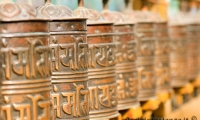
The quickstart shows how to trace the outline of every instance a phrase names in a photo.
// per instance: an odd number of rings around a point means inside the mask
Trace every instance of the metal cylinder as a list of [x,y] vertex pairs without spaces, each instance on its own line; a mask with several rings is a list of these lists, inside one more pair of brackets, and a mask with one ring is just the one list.
[[14,120],[12,119],[23,120],[25,119],[30,120],[34,120],[43,119],[48,120],[52,119],[52,113],[50,94],[51,89],[50,72],[49,67],[50,63],[48,42],[49,38],[48,28],[48,21],[36,18],[35,10],[31,6],[24,4],[2,2],[0,5],[1,10],[0,11],[1,18],[0,31],[1,38],[0,40],[2,45],[1,54],[3,76],[2,87],[1,91],[3,99],[3,103],[1,107],[2,120]]
[[[51,94],[53,102],[54,118],[55,120],[76,119],[85,119],[83,120],[89,119],[89,101],[88,78],[88,55],[87,57],[88,47],[86,33],[86,18],[81,18],[75,17],[73,11],[68,8],[64,6],[58,5],[54,5],[49,3],[43,6],[38,9],[38,13],[42,18],[42,16],[51,20],[49,24],[50,26],[50,38],[49,43],[51,54],[51,71],[52,75],[51,77],[52,85],[52,89]],[[52,11],[53,12],[58,13],[52,15]]]
[[138,99],[141,101],[146,101],[156,96],[156,80],[154,74],[154,60],[155,42],[155,36],[154,38],[155,32],[154,23],[152,22],[139,22],[135,25],[135,29],[136,39],[138,43],[137,55],[137,63],[136,61],[138,72],[138,79],[139,91]]
[[198,61],[198,43],[197,45],[198,41],[198,24],[189,24],[187,27],[187,78],[189,81],[194,80],[195,80],[198,74],[198,65],[197,67]]
[[187,30],[185,25],[181,25],[182,24],[178,25],[172,25],[169,27],[170,45],[171,50],[170,55],[170,71],[171,83],[172,87],[183,87],[187,82]]
[[123,24],[125,25],[119,24],[114,26],[114,30],[116,34],[114,38],[114,40],[116,47],[116,55],[115,53],[116,59],[116,71],[117,75],[118,91],[118,100],[119,100],[118,104],[118,108],[119,110],[123,110],[128,109],[139,104],[137,100],[138,91],[137,87],[138,89],[137,82],[138,84],[137,78],[136,59],[136,42],[134,38],[134,24]]
[[88,18],[87,25],[87,42],[89,46],[88,55],[88,71],[89,83],[88,81],[89,88],[89,92],[90,110],[89,115],[90,113],[90,119],[108,119],[117,117],[119,115],[118,112],[117,106],[118,102],[117,97],[117,85],[116,81],[115,64],[115,45],[113,42],[113,23],[109,22],[103,20],[103,18],[99,12],[89,9],[84,8],[82,4],[78,6],[80,7],[75,10],[75,14],[80,17],[84,17]]
[[116,48],[116,55],[115,53],[116,61],[116,71],[118,90],[117,88],[118,98],[118,109],[121,110],[125,110],[131,108],[138,107],[139,105],[137,98],[138,93],[137,78],[136,59],[136,42],[134,38],[134,23],[129,23],[124,20],[124,17],[122,13],[118,12],[110,11],[106,9],[102,11],[102,14],[106,20],[114,22],[114,33],[115,31],[114,41]]
[[170,72],[169,59],[170,47],[169,45],[170,41],[168,33],[168,26],[167,22],[156,22],[155,25],[155,31],[156,29],[155,36],[155,60],[154,58],[155,72],[156,83],[156,88],[158,93],[165,92],[169,92],[171,89],[170,76]]
[[104,117],[111,118],[116,117],[118,116],[117,103],[118,103],[117,96],[117,89],[115,69],[115,46],[113,42],[113,24],[104,24],[94,25],[88,24],[88,36],[87,34],[89,47],[88,56],[88,60],[89,70],[88,68],[89,74],[88,72],[89,78],[90,102],[90,118]]

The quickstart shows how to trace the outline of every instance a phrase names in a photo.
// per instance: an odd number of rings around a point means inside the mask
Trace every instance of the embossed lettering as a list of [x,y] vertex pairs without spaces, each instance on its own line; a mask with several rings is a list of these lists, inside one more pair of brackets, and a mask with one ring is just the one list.
[[125,97],[125,82],[122,78],[122,80],[117,80],[118,86],[118,97],[121,101],[121,99],[125,99],[126,95]]
[[52,93],[53,105],[53,110],[57,111],[53,113],[57,114],[55,116],[59,118],[61,118],[61,105],[60,107],[61,103],[59,102],[61,102],[60,98],[60,94],[54,93]]
[[23,75],[25,72],[25,74],[27,78],[30,78],[30,74],[29,72],[30,70],[28,58],[28,48],[20,48],[14,49],[13,47],[12,52],[13,54],[18,56],[17,57],[18,60],[14,61],[13,64],[13,70],[16,74]]
[[3,56],[2,63],[2,68],[6,71],[4,72],[5,74],[6,79],[10,80],[11,78],[11,69],[10,60],[10,56],[11,52],[10,49],[6,48],[2,48],[1,50],[2,52],[2,58]]
[[96,63],[101,66],[103,67],[110,66],[114,65],[115,64],[115,60],[114,57],[115,59],[114,51],[115,45],[113,44],[99,44],[97,45],[93,44],[95,45],[90,45],[89,48],[88,57],[89,55],[88,61],[89,59],[88,63],[89,67],[95,68],[96,67]]
[[160,66],[156,68],[156,73],[157,83],[158,85],[162,85],[167,83],[168,85],[169,81],[169,68],[168,67]]
[[[15,74],[21,76],[25,75],[27,79],[38,78],[37,74],[38,72],[40,76],[44,78],[49,76],[49,55],[49,51],[48,47],[44,47],[42,42],[39,40],[29,40],[28,42],[30,47],[29,48],[27,47],[9,48],[2,48],[2,59],[3,59],[2,63],[2,67],[4,71],[4,73],[5,79],[10,80],[14,75],[12,74]],[[11,61],[12,57],[15,60]]]
[[39,120],[50,120],[50,113],[49,115],[50,111],[50,103],[51,105],[50,101],[41,101],[37,104],[39,104],[39,107],[43,108],[43,112],[44,111],[42,116],[39,117]]
[[4,115],[5,113],[5,118],[2,118],[8,120],[12,120],[12,116],[11,105],[9,104],[5,105],[2,105],[1,108],[1,115]]
[[110,87],[110,97],[111,95],[110,99],[111,97],[111,102],[112,106],[117,106],[118,102],[117,97],[117,84],[111,84]]
[[92,110],[97,109],[99,109],[98,98],[98,91],[97,87],[89,87],[90,93],[90,107]]
[[[31,107],[30,104],[13,104],[14,108],[19,111],[20,115],[19,114],[20,117],[15,120],[31,120],[31,110],[30,112]],[[26,117],[25,115],[26,112]]]
[[58,45],[50,45],[51,51],[51,64],[52,68],[51,66],[52,70],[53,71],[58,71],[59,69],[59,50]]
[[149,89],[155,86],[153,86],[153,82],[152,78],[153,80],[153,75],[152,71],[147,71],[144,67],[140,67],[138,70],[138,77],[139,85],[139,89],[143,89],[141,88],[145,89]]
[[111,105],[110,101],[111,103],[110,98],[110,89],[108,85],[104,85],[106,86],[98,86],[99,89],[102,90],[102,94],[99,95],[99,101],[102,106],[106,107],[110,107]]

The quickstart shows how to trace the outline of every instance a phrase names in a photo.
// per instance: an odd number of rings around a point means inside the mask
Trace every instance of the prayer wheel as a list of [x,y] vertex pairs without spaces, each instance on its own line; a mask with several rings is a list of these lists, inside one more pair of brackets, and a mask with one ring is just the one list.
[[156,38],[155,45],[155,58],[154,62],[155,68],[154,67],[155,71],[156,85],[157,93],[168,92],[171,90],[170,73],[169,57],[170,51],[170,41],[168,33],[168,26],[167,22],[161,21],[155,23],[155,31],[156,29],[155,36],[155,40]]
[[2,46],[1,50],[2,70],[2,84],[1,93],[3,98],[3,102],[1,105],[1,113],[2,117],[1,120],[39,120],[39,119],[48,120],[52,119],[52,111],[51,96],[50,91],[51,91],[50,68],[49,70],[50,60],[49,48],[48,46],[49,36],[48,29],[49,31],[48,21],[41,18],[36,18],[36,12],[30,5],[3,1],[0,4],[0,14],[1,18],[0,31],[1,38],[0,39]]
[[170,55],[170,71],[171,83],[172,87],[173,87],[177,88],[182,87],[186,84],[188,80],[187,79],[187,28],[185,24],[181,23],[175,23],[171,22],[169,26],[170,45],[171,50]]
[[198,74],[198,43],[197,45],[198,41],[198,24],[194,23],[191,23],[187,25],[187,78],[190,82],[191,81],[195,80]]
[[114,22],[114,31],[115,35],[114,38],[114,42],[116,47],[116,51],[115,55],[116,59],[115,58],[116,64],[116,72],[117,80],[118,105],[118,109],[121,110],[126,110],[130,108],[139,107],[140,105],[137,98],[138,94],[138,84],[136,62],[136,49],[137,44],[135,39],[134,30],[134,22],[132,22],[125,18],[125,16],[121,13],[108,10],[108,0],[103,0],[104,4],[104,9],[102,12],[102,14],[106,20],[113,22]]
[[151,18],[155,23],[154,22],[155,32],[155,50],[154,65],[156,84],[156,89],[158,94],[163,93],[169,92],[171,91],[170,68],[169,62],[170,46],[170,42],[168,30],[168,22],[163,20],[160,15],[154,12],[147,12],[148,18]]
[[135,33],[135,39],[137,43],[137,47],[136,52],[137,58],[136,63],[138,75],[138,100],[143,103],[144,102],[149,100],[153,98],[156,98],[157,82],[155,71],[155,53],[156,33],[155,24],[156,22],[154,18],[155,17],[154,15],[152,16],[151,17],[150,12],[144,11],[146,12],[138,11],[133,11],[132,6],[132,0],[125,0],[126,5],[126,9],[123,11],[125,16],[135,23],[134,31]]
[[155,42],[155,38],[154,34],[155,32],[154,23],[152,22],[137,22],[136,26],[135,27],[135,32],[137,36],[136,38],[138,43],[137,56],[138,77],[139,87],[139,96],[138,96],[140,101],[146,101],[150,99],[156,95],[156,80],[154,74],[154,60]]
[[45,5],[37,9],[38,15],[39,16],[50,20],[49,27],[50,37],[49,44],[51,55],[51,65],[50,63],[52,77],[51,75],[52,89],[51,94],[53,103],[54,117],[55,120],[61,120],[70,119],[70,120],[85,119],[83,120],[89,119],[89,101],[88,78],[88,55],[87,57],[88,48],[86,32],[86,18],[80,18],[75,16],[73,11],[65,6],[52,4],[49,0]]
[[84,2],[83,0],[79,0],[78,3],[79,3],[79,7],[74,11],[76,15],[76,16],[81,17],[88,18],[87,23],[87,42],[89,46],[88,55],[88,74],[89,80],[88,84],[89,88],[89,95],[90,109],[89,116],[90,114],[90,119],[108,119],[117,117],[119,115],[118,112],[117,106],[118,102],[117,97],[117,85],[116,81],[115,62],[115,45],[113,42],[113,24],[112,22],[108,22],[104,20],[100,13],[94,10],[84,8]]

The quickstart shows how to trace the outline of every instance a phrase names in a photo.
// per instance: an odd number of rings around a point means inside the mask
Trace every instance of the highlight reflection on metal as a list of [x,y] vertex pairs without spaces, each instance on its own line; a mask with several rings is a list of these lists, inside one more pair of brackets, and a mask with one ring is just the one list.
[[168,34],[168,27],[167,22],[156,22],[155,25],[156,32],[155,33],[155,39],[156,37],[155,46],[155,76],[157,85],[156,88],[158,93],[165,92],[169,92],[167,91],[171,90],[170,77],[170,73],[169,58],[170,48],[169,44],[170,42]]
[[170,45],[171,50],[170,53],[170,69],[171,83],[172,87],[180,87],[184,86],[187,82],[187,47],[187,32],[186,25],[181,25],[182,24],[178,25],[171,25],[169,28],[170,42],[171,40]]
[[48,29],[49,29],[47,20],[36,19],[35,10],[30,6],[25,4],[21,4],[9,2],[1,2],[0,5],[1,10],[0,11],[1,18],[0,31],[2,48],[1,50],[2,67],[3,74],[2,91],[3,103],[1,107],[2,119],[0,120],[15,120],[13,119],[22,120],[36,120],[43,119],[48,120],[52,119],[52,106],[50,98],[51,83],[50,79],[49,60],[49,51],[48,42],[49,36]]
[[79,0],[79,7],[74,11],[77,16],[85,17],[88,18],[87,25],[87,30],[88,34],[87,37],[87,41],[89,45],[88,56],[88,66],[89,66],[88,70],[89,84],[88,82],[89,88],[90,110],[89,115],[90,113],[90,119],[105,118],[110,119],[108,118],[113,118],[118,116],[117,103],[118,103],[117,98],[117,86],[115,76],[116,76],[115,71],[115,46],[113,42],[113,23],[108,22],[104,21],[100,13],[97,12],[93,10],[87,9],[83,7],[83,0]]
[[187,50],[187,79],[189,80],[193,80],[197,77],[198,73],[198,65],[197,67],[198,61],[198,43],[197,45],[198,41],[198,24],[189,24],[187,27],[188,33],[187,31],[188,35],[187,33],[188,37],[187,46],[188,47]]
[[156,87],[156,80],[154,76],[154,60],[155,42],[155,36],[154,38],[155,32],[154,23],[152,22],[138,22],[135,27],[135,32],[137,36],[136,38],[138,43],[137,56],[138,77],[139,87],[139,95],[138,97],[140,101],[146,101],[153,97],[155,97]]
[[114,33],[115,31],[114,41],[116,48],[116,55],[115,53],[116,60],[115,58],[116,63],[116,67],[118,90],[118,101],[119,99],[118,105],[118,109],[121,110],[125,110],[131,108],[133,108],[133,106],[139,106],[139,104],[137,100],[138,91],[137,83],[137,79],[136,60],[136,42],[134,39],[134,24],[133,22],[129,23],[126,22],[122,13],[118,12],[110,11],[106,8],[108,1],[104,0],[104,9],[102,12],[102,14],[106,20],[116,23],[114,25]]
[[51,66],[50,64],[52,74],[51,78],[52,84],[52,94],[51,94],[53,102],[54,117],[56,120],[73,119],[89,119],[89,101],[88,78],[88,56],[87,58],[88,47],[86,33],[86,18],[81,18],[75,17],[73,11],[68,8],[64,6],[58,5],[54,5],[48,2],[43,6],[37,9],[39,16],[52,20],[50,22],[50,34],[51,34],[50,38],[49,43],[51,54]]

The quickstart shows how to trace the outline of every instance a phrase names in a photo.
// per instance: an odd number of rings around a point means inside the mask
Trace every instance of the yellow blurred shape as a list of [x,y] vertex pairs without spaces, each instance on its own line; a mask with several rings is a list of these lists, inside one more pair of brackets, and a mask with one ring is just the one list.
[[151,99],[145,102],[142,106],[142,110],[154,110],[158,109],[160,103],[159,99],[155,98],[153,99]]
[[122,119],[130,118],[131,119],[136,119],[142,117],[142,108],[141,107],[137,107],[135,108],[130,108],[124,115],[123,113]]

